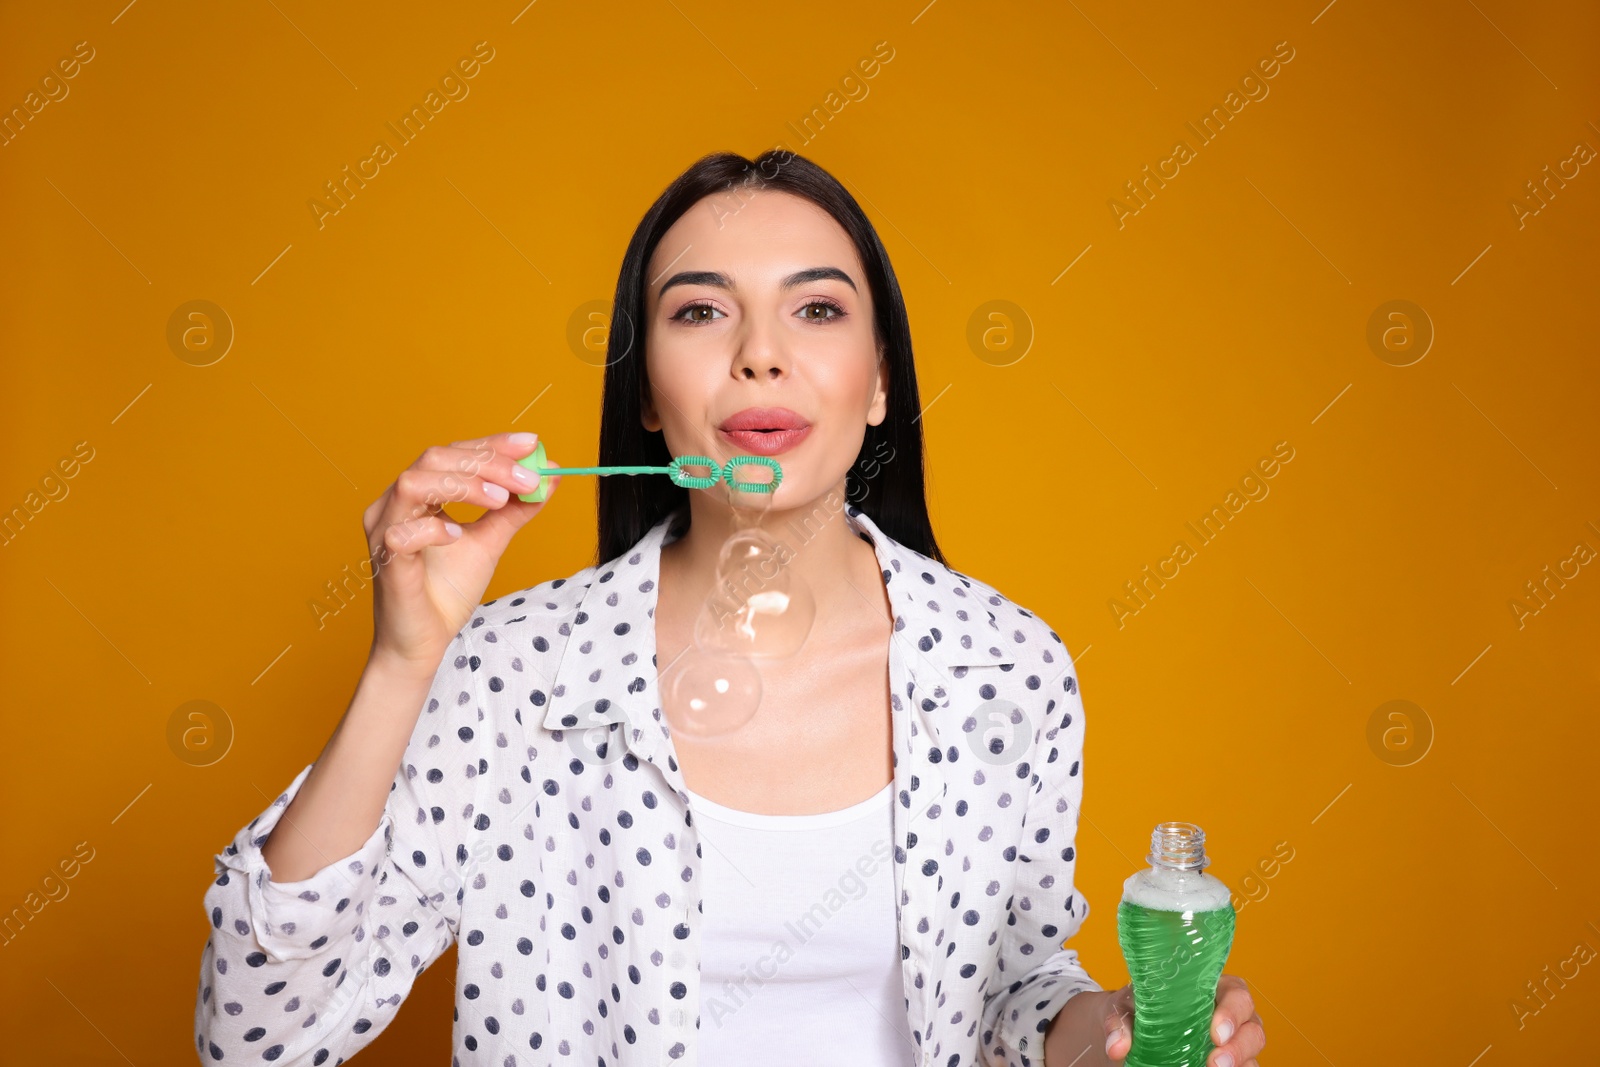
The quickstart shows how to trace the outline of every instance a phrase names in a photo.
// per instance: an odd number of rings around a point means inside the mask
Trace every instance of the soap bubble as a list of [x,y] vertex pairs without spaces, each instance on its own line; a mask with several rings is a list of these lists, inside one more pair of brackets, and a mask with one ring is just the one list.
[[673,730],[698,739],[710,738],[737,730],[752,718],[760,703],[762,688],[760,673],[748,659],[737,655],[709,653],[692,646],[671,663],[661,681],[663,704]]
[[758,527],[736,531],[722,547],[714,588],[708,596],[696,622],[695,641],[704,650],[764,659],[782,659],[793,655],[804,644],[815,618],[815,601],[808,584],[786,566],[794,557],[794,552]]
[[[663,709],[673,730],[703,740],[740,729],[758,712],[764,687],[759,663],[786,659],[800,650],[811,632],[816,614],[815,598],[809,584],[788,566],[796,553],[781,537],[762,529],[761,518],[771,509],[775,493],[734,488],[725,478],[704,492],[716,493],[729,508],[734,529],[721,548],[713,584],[693,627],[691,646],[661,676]],[[753,464],[739,469],[738,480],[754,483],[770,482],[771,470]]]

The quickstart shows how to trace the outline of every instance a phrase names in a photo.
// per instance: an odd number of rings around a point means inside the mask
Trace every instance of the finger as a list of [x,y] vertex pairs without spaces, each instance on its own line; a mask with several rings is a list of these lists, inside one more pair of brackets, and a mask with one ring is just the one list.
[[425,449],[410,467],[417,470],[452,471],[471,476],[482,475],[491,470],[507,471],[518,459],[514,452],[503,452],[497,450],[489,444],[484,443],[469,447],[437,445]]
[[381,549],[375,548],[373,552],[374,559],[382,556],[383,563],[417,554],[425,547],[432,545],[446,545],[454,542],[462,535],[462,527],[442,515],[432,515],[392,524],[385,528],[381,541]]
[[[550,489],[543,501],[535,502],[522,501],[514,495],[505,505],[488,510],[478,519],[465,525],[463,537],[467,540],[481,545],[498,558],[517,531],[542,510],[552,499],[561,478],[553,474],[550,478]],[[557,465],[554,460],[547,460],[551,466]]]
[[1106,1002],[1106,1009],[1103,1019],[1103,1027],[1106,1037],[1105,1051],[1107,1056],[1119,1064],[1125,1059],[1131,1049],[1132,1037],[1131,984],[1115,992]]
[[394,495],[389,512],[395,522],[439,513],[445,503],[454,502],[469,503],[492,509],[504,505],[511,497],[511,490],[497,482],[484,477],[453,470],[418,469],[413,467],[401,472],[396,478]]
[[1238,975],[1223,975],[1219,980],[1217,1001],[1218,1009],[1213,1018],[1212,1033],[1215,1048],[1207,1059],[1208,1067],[1240,1067],[1245,1061],[1253,1058],[1265,1044],[1264,1030],[1245,982]]
[[[1253,1000],[1243,979],[1236,975],[1225,974],[1218,980],[1217,1009],[1213,1016],[1211,1031],[1214,1043],[1219,1046],[1226,1044],[1245,1022],[1255,1015]],[[1236,1055],[1235,1064],[1240,1060]]]
[[[508,449],[497,438],[508,438],[513,435],[498,435],[476,442],[459,442],[451,446],[436,446],[425,451],[413,466],[418,469],[457,471],[467,476],[481,477],[489,483],[503,487],[512,495],[531,494],[539,488],[541,477],[534,465],[520,462],[533,452],[533,445]],[[537,444],[537,434],[515,435],[530,437]],[[543,466],[552,465],[547,455]]]
[[452,470],[474,475],[487,463],[500,454],[486,444],[473,447],[462,447],[454,445],[435,445],[425,449],[411,465],[412,469],[445,471]]
[[537,442],[538,434],[519,430],[519,432],[504,432],[451,443],[456,447],[475,450],[486,447],[509,455],[513,458],[521,458],[532,452]]
[[1211,1067],[1241,1067],[1247,1062],[1252,1063],[1265,1046],[1265,1034],[1258,1015],[1244,1023],[1230,1041],[1214,1050],[1206,1059]]
[[1124,1019],[1122,1023],[1111,1030],[1107,1037],[1105,1048],[1106,1056],[1114,1062],[1120,1064],[1125,1060],[1131,1050],[1132,1038],[1130,1019]]
[[[544,494],[544,503],[554,495],[561,479],[559,474],[540,474],[540,470],[547,470],[559,467],[559,463],[546,453],[541,467],[523,466],[520,461],[505,459],[509,472],[506,483],[512,487],[511,491],[516,495],[531,494],[537,491],[541,484],[548,484],[548,490]],[[492,475],[497,472],[492,470],[486,474]]]

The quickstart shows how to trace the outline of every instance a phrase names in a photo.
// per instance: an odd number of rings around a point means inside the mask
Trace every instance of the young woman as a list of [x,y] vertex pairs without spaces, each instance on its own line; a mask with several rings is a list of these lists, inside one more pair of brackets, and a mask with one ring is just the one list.
[[[372,653],[349,707],[320,756],[218,856],[194,1027],[202,1060],[335,1065],[368,1045],[388,1025],[419,973],[457,943],[456,1064],[813,1064],[1062,1067],[1122,1063],[1131,1045],[1132,989],[1103,990],[1063,945],[1089,913],[1073,885],[1084,723],[1075,670],[1058,636],[1030,611],[943,563],[925,509],[918,393],[906,310],[884,247],[857,204],[835,179],[806,159],[776,150],[751,161],[727,152],[702,158],[661,194],[632,237],[618,278],[606,374],[598,463],[664,465],[674,456],[776,456],[782,483],[754,510],[727,490],[686,490],[657,475],[600,477],[597,561],[576,574],[479,604],[509,539],[546,505],[523,502],[533,434],[501,434],[427,449],[363,516],[377,571]],[[730,614],[750,625],[757,602],[804,640],[793,653],[730,672],[705,641]],[[1253,1067],[1265,1035],[1242,979],[1222,976],[1207,1067]],[[741,569],[729,544],[776,544],[775,566]],[[688,707],[732,710],[720,735],[689,727]],[[461,498],[488,508],[479,520],[458,528],[438,504]]]

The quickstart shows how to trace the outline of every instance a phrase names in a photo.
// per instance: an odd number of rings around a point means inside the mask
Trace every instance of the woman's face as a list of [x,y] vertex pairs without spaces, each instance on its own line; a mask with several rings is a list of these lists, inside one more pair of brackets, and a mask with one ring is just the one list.
[[[742,199],[729,194],[707,197],[676,221],[657,246],[646,271],[646,354],[650,395],[643,400],[644,428],[662,431],[670,455],[704,455],[723,463],[737,455],[771,455],[782,467],[782,483],[765,505],[778,508],[804,507],[841,485],[862,446],[867,424],[880,424],[887,412],[887,366],[873,334],[874,311],[865,272],[845,231],[822,208],[792,194],[763,189]],[[749,466],[737,473],[743,481],[768,481],[768,473]]]

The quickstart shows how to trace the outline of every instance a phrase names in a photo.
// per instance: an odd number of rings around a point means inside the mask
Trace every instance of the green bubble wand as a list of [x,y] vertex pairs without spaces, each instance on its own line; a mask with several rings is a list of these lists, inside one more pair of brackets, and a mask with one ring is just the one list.
[[[773,493],[781,481],[782,468],[774,458],[762,456],[735,456],[720,467],[713,459],[703,456],[678,456],[665,466],[641,465],[582,467],[546,467],[545,442],[540,440],[531,454],[515,462],[541,476],[538,487],[531,493],[517,495],[523,502],[540,503],[547,498],[551,484],[543,475],[667,474],[677,486],[694,489],[710,488],[724,480],[733,490],[758,493]],[[748,466],[766,466],[773,472],[770,481],[762,482],[741,481],[737,476],[738,469]],[[689,473],[684,467],[704,467],[709,473],[703,476]]]

